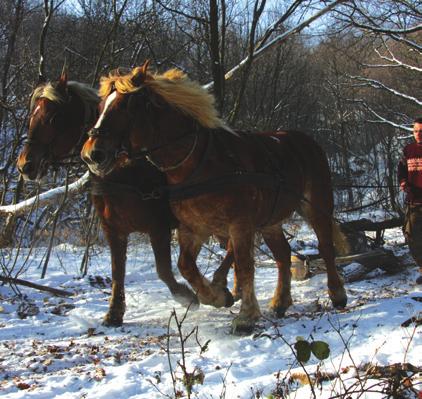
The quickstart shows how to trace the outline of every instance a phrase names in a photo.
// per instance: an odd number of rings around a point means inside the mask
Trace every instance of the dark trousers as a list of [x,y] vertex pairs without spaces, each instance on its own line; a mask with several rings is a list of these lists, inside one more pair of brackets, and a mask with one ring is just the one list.
[[411,254],[418,266],[422,269],[422,204],[415,205],[409,204],[406,209],[405,222],[403,228],[403,232]]

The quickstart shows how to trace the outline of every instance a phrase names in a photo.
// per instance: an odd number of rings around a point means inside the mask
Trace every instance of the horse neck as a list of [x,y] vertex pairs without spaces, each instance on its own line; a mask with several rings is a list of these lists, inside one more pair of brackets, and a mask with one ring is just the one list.
[[[82,123],[85,127],[89,127],[93,126],[98,116],[98,105],[100,101],[99,97],[90,92],[91,88],[77,82],[68,82],[68,88],[72,95],[78,99],[82,105],[83,111],[83,119]],[[85,90],[89,93],[84,93]]]
[[[84,142],[86,141],[88,137],[87,134],[88,130],[94,125],[98,115],[97,106],[98,104],[93,101],[88,101],[85,97],[80,94],[80,89],[76,90],[74,86],[69,85],[68,87],[73,96],[80,104],[82,112],[78,114],[78,118],[72,122],[75,124],[73,131],[74,136],[76,139],[73,149],[75,151],[80,151]],[[78,106],[75,103],[74,106]]]
[[[208,130],[200,126],[194,121],[189,120],[179,125],[173,121],[168,127],[162,127],[163,134],[158,134],[158,136],[165,137],[158,145],[164,146],[150,156],[150,161],[164,173],[165,173],[169,182],[173,184],[182,182],[190,177],[193,173],[196,167],[202,162],[201,160],[207,146],[209,137]],[[172,128],[169,126],[174,126],[177,128]]]

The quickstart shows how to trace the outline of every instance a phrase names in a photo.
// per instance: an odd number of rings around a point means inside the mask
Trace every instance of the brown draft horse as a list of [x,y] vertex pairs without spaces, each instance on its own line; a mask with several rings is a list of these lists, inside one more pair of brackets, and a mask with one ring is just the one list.
[[252,134],[234,133],[218,118],[213,97],[198,84],[190,80],[178,70],[171,70],[161,75],[149,74],[146,63],[126,75],[104,77],[99,87],[104,103],[104,108],[81,153],[93,173],[103,176],[113,170],[116,152],[129,148],[129,156],[136,158],[146,156],[155,166],[166,174],[168,183],[163,189],[170,197],[172,210],[180,222],[179,231],[180,256],[177,267],[192,286],[202,303],[219,306],[224,302],[224,291],[218,286],[212,284],[198,272],[196,259],[202,243],[212,234],[229,237],[234,252],[236,273],[241,292],[242,303],[239,315],[233,321],[233,331],[250,330],[261,315],[254,291],[254,272],[253,243],[255,232],[259,231],[275,257],[278,269],[278,282],[270,307],[281,316],[291,303],[290,247],[281,230],[280,222],[296,210],[308,220],[318,237],[320,252],[326,263],[329,295],[335,307],[345,307],[347,296],[334,262],[333,233],[332,223],[333,201],[330,173],[325,154],[315,141],[301,132],[279,132]]
[[[109,310],[104,319],[104,325],[117,326],[122,324],[125,307],[124,283],[127,243],[128,235],[133,232],[145,233],[149,235],[156,262],[157,274],[168,287],[174,298],[186,306],[199,303],[196,296],[187,286],[176,281],[171,268],[171,229],[176,227],[178,223],[171,211],[167,199],[145,199],[145,195],[154,191],[155,187],[165,184],[165,176],[144,159],[133,162],[126,163],[104,178],[92,176],[91,181],[93,194],[92,201],[100,218],[103,230],[111,251],[112,275],[112,291]],[[97,117],[97,109],[99,98],[96,91],[88,86],[67,80],[67,75],[63,74],[58,82],[41,84],[34,91],[31,98],[28,139],[18,158],[17,167],[24,178],[31,180],[39,179],[45,175],[49,166],[53,165],[69,155],[73,149],[79,151],[85,139],[85,131],[92,127]],[[232,262],[229,258],[227,267]]]

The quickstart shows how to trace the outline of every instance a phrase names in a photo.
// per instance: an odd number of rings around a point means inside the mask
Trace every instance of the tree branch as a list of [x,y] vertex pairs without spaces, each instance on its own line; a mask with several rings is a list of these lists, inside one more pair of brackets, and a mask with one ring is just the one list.
[[50,292],[51,293],[58,296],[72,296],[75,294],[72,292],[63,290],[51,287],[41,285],[24,280],[10,277],[0,276],[0,281],[6,282],[7,283],[11,283],[16,285],[20,285],[36,289],[42,291]]
[[[332,10],[335,6],[347,0],[336,0],[331,4],[318,12],[314,15],[298,25],[291,29],[278,36],[271,41],[267,44],[261,47],[252,54],[255,60],[259,58],[265,54],[267,50],[279,45],[289,37],[299,32],[326,13]],[[248,56],[244,59],[237,65],[225,74],[225,80],[229,80],[231,77],[245,66],[246,66],[251,56]],[[203,87],[207,89],[213,89],[213,84],[215,83],[211,82],[203,86]]]
[[422,101],[421,101],[414,97],[400,92],[385,85],[381,82],[377,80],[373,79],[365,78],[357,76],[352,76],[348,75],[349,78],[359,81],[364,82],[364,85],[367,86],[385,90],[386,91],[396,96],[413,102],[420,106],[422,105]]
[[[40,206],[44,206],[49,205],[55,202],[57,197],[65,195],[66,191],[66,186],[62,186],[47,191],[37,196],[32,197],[29,199],[13,205],[0,206],[0,215],[6,215],[10,214],[17,215],[24,213],[30,209],[36,202]],[[86,172],[83,176],[73,183],[68,186],[67,191],[67,195],[74,195],[82,191],[89,180],[89,172]]]

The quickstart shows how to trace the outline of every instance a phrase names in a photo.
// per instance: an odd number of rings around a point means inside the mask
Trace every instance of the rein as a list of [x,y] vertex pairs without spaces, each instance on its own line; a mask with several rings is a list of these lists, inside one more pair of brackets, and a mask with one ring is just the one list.
[[176,169],[185,163],[192,155],[197,145],[198,141],[198,133],[196,133],[194,141],[192,146],[190,150],[186,156],[180,161],[173,165],[168,166],[166,167],[159,165],[158,165],[156,161],[153,161],[152,157],[149,155],[145,155],[146,159],[154,166],[162,172],[170,171]]

